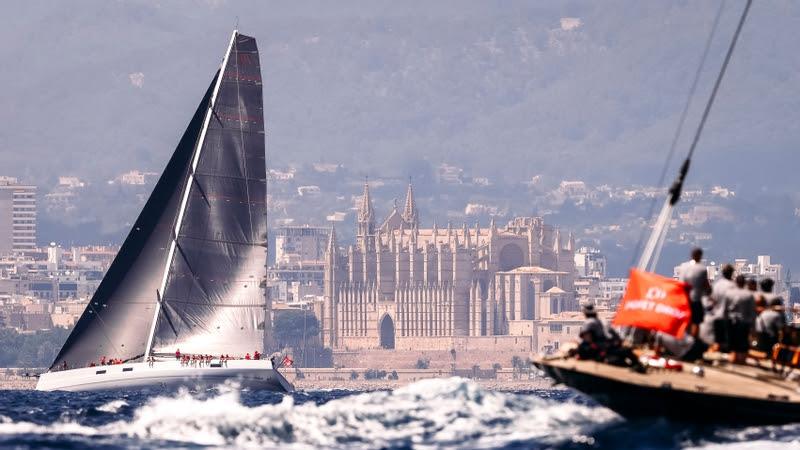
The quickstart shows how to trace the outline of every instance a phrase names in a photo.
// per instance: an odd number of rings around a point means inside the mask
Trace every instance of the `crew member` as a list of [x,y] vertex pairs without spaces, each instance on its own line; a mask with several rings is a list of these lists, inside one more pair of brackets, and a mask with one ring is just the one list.
[[711,295],[704,298],[705,312],[705,316],[703,321],[700,326],[700,336],[702,340],[715,349],[724,352],[728,352],[729,330],[729,320],[727,314],[728,306],[731,301],[729,297],[729,292],[737,287],[732,280],[734,268],[731,264],[725,264],[721,271],[722,277],[715,281],[712,290]]
[[756,317],[756,309],[755,298],[752,292],[746,288],[746,278],[740,274],[735,279],[736,288],[729,291],[728,295],[730,302],[728,305],[728,316],[730,319],[730,347],[733,362],[742,364],[746,362],[747,355],[749,348],[749,337],[754,325]]
[[758,316],[755,323],[755,329],[757,337],[757,349],[769,355],[774,345],[781,339],[784,326],[786,325],[786,321],[782,299],[772,293],[773,281],[768,278],[761,281],[760,285],[764,298],[767,303],[767,307]]
[[690,333],[697,337],[699,326],[703,321],[704,316],[703,299],[710,292],[710,288],[706,266],[702,262],[703,252],[701,248],[694,248],[691,253],[691,260],[682,265],[680,276],[681,281],[686,282],[690,287],[689,298],[690,296],[691,319],[692,325],[690,329]]

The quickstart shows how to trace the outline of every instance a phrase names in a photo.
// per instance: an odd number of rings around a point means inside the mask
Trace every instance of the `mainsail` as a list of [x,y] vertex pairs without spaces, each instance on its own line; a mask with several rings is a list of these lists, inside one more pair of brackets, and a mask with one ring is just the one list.
[[259,59],[255,39],[236,33],[226,58],[213,104],[198,146],[195,167],[187,184],[188,192],[182,217],[179,221],[175,238],[175,249],[166,278],[163,293],[159,293],[161,307],[153,331],[152,352],[174,352],[177,348],[186,353],[221,354],[242,354],[262,349],[265,312],[265,294],[261,284],[265,276],[266,250],[266,180],[262,90]]
[[262,90],[259,61],[255,39],[235,31],[220,70],[215,76],[156,186],[93,297],[51,367],[84,367],[105,357],[136,361],[149,352],[170,351],[180,348],[183,352],[242,354],[262,348],[265,312],[265,296],[261,284],[265,274],[266,250],[266,181]]

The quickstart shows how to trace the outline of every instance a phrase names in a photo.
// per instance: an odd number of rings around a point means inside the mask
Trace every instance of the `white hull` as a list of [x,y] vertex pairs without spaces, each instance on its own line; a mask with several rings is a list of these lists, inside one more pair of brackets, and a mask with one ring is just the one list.
[[156,361],[152,367],[147,363],[132,363],[82,368],[43,373],[39,378],[36,389],[42,391],[90,391],[185,387],[214,386],[230,381],[237,383],[244,388],[286,392],[293,392],[293,387],[272,365],[269,360],[232,360],[223,365],[214,360],[211,366],[207,365],[200,367],[183,366],[177,361]]

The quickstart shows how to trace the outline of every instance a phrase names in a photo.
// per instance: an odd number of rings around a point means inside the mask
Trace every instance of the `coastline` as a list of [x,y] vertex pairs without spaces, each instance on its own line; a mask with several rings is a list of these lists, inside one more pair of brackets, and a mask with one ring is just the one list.
[[[450,376],[432,372],[429,377],[417,372],[414,377],[402,377],[396,380],[381,379],[377,380],[353,379],[319,376],[298,379],[293,371],[284,373],[298,391],[329,390],[346,390],[359,391],[392,390],[423,379],[438,378],[446,378]],[[486,389],[498,391],[527,391],[541,389],[561,389],[560,385],[555,387],[550,379],[539,377],[522,379],[475,379],[474,381]],[[31,390],[35,389],[37,378],[10,374],[0,368],[0,390]],[[344,371],[351,369],[340,369]]]

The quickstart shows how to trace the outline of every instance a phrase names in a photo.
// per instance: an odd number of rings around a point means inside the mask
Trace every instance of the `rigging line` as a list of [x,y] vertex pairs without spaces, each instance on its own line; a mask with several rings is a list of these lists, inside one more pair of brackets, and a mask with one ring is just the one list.
[[753,1],[747,0],[747,2],[741,16],[726,55],[721,69],[716,80],[699,125],[687,156],[687,160],[691,160],[711,109],[715,100],[719,87],[727,69],[740,34]]
[[[710,47],[716,34],[721,16],[727,0],[721,0],[709,34],[706,40],[705,46],[698,65],[682,111],[679,119],[678,126],[672,140],[669,151],[660,174],[657,185],[660,189],[664,187],[664,181],[679,140],[689,110],[702,72],[705,66]],[[646,225],[642,229],[634,251],[630,265],[633,265],[636,258],[639,253],[647,231]],[[652,221],[655,212],[655,208],[658,203],[658,198],[654,197],[651,202],[647,215],[648,221]]]
[[[743,10],[730,44],[721,68],[715,81],[714,86],[708,100],[687,156],[681,166],[678,176],[669,189],[669,195],[661,213],[663,214],[671,214],[673,209],[680,199],[681,191],[690,166],[691,160],[717,94],[727,69],[740,34],[753,1],[747,0],[746,4]],[[645,264],[650,260],[652,266],[655,266],[660,255],[660,247],[657,253],[644,253],[639,261]],[[651,242],[659,238],[661,233],[666,234],[668,223],[658,225],[654,228],[650,238]],[[655,248],[659,246],[656,244],[648,247]]]

